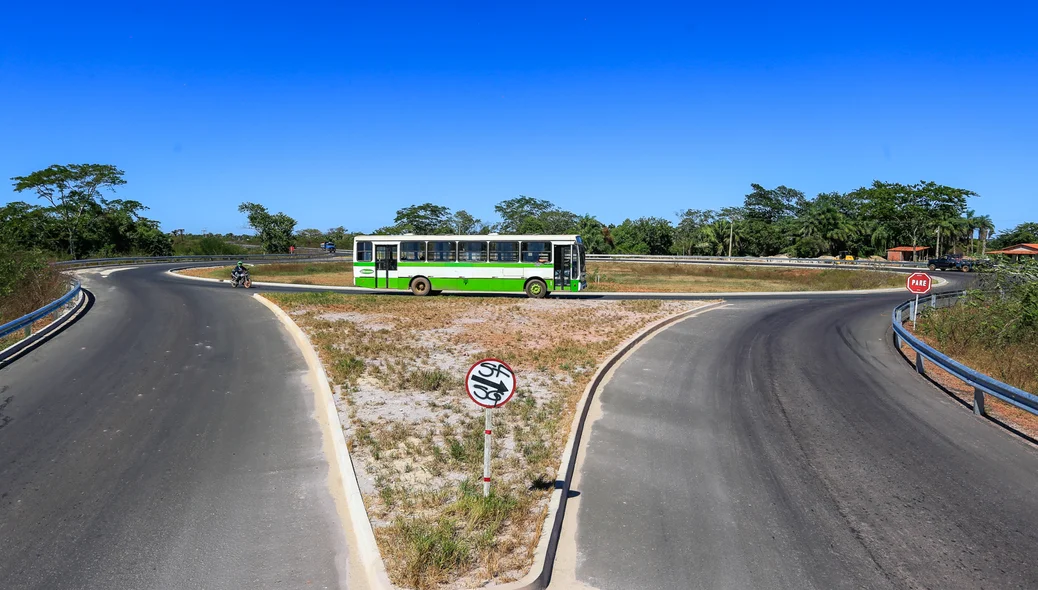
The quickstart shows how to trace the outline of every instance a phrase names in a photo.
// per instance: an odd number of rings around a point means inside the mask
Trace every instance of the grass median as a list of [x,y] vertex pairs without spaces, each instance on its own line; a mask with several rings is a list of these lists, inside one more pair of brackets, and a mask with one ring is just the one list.
[[[588,268],[589,290],[601,292],[755,292],[855,290],[904,287],[904,276],[897,273],[868,270],[830,269],[774,268],[753,266],[677,264],[615,263],[589,263]],[[250,267],[253,280],[260,281],[310,285],[353,286],[352,264],[348,262],[330,262],[326,263],[305,263],[263,264]],[[231,267],[183,269],[183,274],[208,278],[229,279]]]
[[[325,293],[263,294],[287,311],[312,340],[333,386],[340,417],[379,545],[393,583],[410,588],[458,588],[517,579],[529,570],[556,478],[558,465],[579,398],[597,369],[626,339],[654,321],[702,306],[705,302],[532,300],[496,297],[468,298],[444,297],[424,299]],[[462,380],[469,365],[484,356],[506,360],[519,375],[516,398],[494,414],[493,493],[489,498],[482,497],[483,412],[465,396]]]

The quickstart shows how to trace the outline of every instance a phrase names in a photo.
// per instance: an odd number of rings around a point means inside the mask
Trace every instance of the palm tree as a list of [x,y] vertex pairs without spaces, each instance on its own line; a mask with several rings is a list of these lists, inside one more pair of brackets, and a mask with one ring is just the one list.
[[701,227],[701,241],[697,244],[697,248],[706,251],[711,255],[723,256],[727,253],[730,240],[734,242],[735,248],[733,254],[738,252],[741,235],[739,229],[739,224],[732,224],[730,219],[721,217]]
[[976,229],[976,214],[975,210],[970,209],[965,213],[963,228],[967,237],[969,238],[970,245],[969,252],[971,256],[975,254],[975,248],[974,237]]
[[986,245],[987,239],[995,232],[995,227],[992,220],[989,215],[983,215],[975,218],[974,220],[974,224],[979,231],[982,245],[982,256],[986,255]]

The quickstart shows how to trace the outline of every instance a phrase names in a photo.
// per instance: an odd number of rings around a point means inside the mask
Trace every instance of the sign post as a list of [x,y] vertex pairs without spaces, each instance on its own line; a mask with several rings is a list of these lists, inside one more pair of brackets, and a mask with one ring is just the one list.
[[912,274],[907,278],[906,285],[907,289],[912,293],[916,295],[914,303],[911,309],[911,319],[913,323],[913,332],[916,327],[916,320],[918,312],[919,300],[920,295],[928,293],[932,286],[932,280],[930,276],[925,273],[918,272]]
[[489,496],[491,477],[490,473],[492,424],[492,409],[504,406],[515,394],[517,382],[516,375],[509,365],[498,359],[488,358],[476,362],[468,371],[465,382],[466,390],[471,400],[485,410],[484,469],[483,487],[485,497]]

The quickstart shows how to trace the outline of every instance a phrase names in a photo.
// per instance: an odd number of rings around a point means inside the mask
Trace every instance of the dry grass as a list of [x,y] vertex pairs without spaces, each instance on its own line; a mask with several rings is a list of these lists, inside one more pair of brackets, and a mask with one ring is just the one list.
[[[903,287],[904,275],[880,271],[860,270],[779,268],[739,266],[672,264],[593,263],[588,266],[589,290],[605,292],[724,292],[827,291]],[[256,265],[250,269],[254,280],[260,281],[337,286],[353,286],[351,263],[335,263],[284,264]],[[185,269],[182,274],[212,278],[228,279],[232,267]]]
[[[23,329],[16,332],[0,338],[0,350],[4,350],[8,347],[12,346],[22,340],[26,337]],[[53,322],[53,318],[49,315],[33,323],[31,332],[34,334],[45,328]]]
[[[934,309],[925,308],[920,315],[914,334],[931,346],[963,364],[1030,393],[1038,393],[1038,360],[1034,353],[1038,346],[1038,330],[1026,321],[1028,310],[1021,298],[991,296],[978,292],[950,307]],[[991,396],[986,396],[986,411],[993,417],[1033,437],[1038,438],[1038,417]],[[925,363],[928,375],[962,401],[972,405],[973,388],[930,363]],[[917,354],[904,344],[901,350],[914,362]],[[913,327],[910,321],[903,326],[911,332]]]
[[[1038,417],[1026,411],[1020,409],[993,396],[987,395],[985,399],[985,410],[988,415],[1038,440]],[[925,369],[928,376],[943,387],[947,391],[961,401],[969,405],[973,404],[973,388],[949,373],[926,361]],[[902,344],[901,349],[913,366],[916,360],[916,353],[906,344]],[[922,339],[932,346],[936,344],[925,337],[916,334]],[[905,328],[911,331],[911,323],[906,323]]]
[[51,267],[47,266],[24,277],[14,288],[13,292],[5,297],[0,297],[0,324],[13,320],[41,308],[65,294],[69,286],[69,280],[67,276]]
[[917,333],[925,342],[961,363],[1004,382],[1031,393],[1038,393],[1038,334],[1038,330],[1019,325],[1018,321],[1026,313],[1011,301],[987,300],[979,298],[968,303],[934,310],[926,308],[920,315]]
[[[26,276],[15,288],[14,292],[5,297],[0,297],[0,325],[37,310],[66,294],[69,287],[69,280],[67,276],[48,266]],[[19,331],[0,338],[0,350],[13,345],[25,337],[24,331]],[[32,332],[34,333],[46,327],[53,320],[48,316],[32,324]]]
[[[598,365],[627,338],[650,322],[704,304],[697,302],[515,300],[511,298],[405,298],[375,295],[351,296],[328,293],[265,294],[288,312],[311,337],[337,393],[340,415],[380,548],[394,584],[420,589],[470,587],[492,580],[500,582],[520,578],[530,567],[575,406]],[[483,414],[465,395],[462,384],[463,373],[473,361],[486,356],[502,358],[517,371],[519,388],[515,399],[494,414],[493,495],[482,498]]]
[[[352,263],[344,262],[326,262],[318,263],[309,263],[261,264],[248,267],[253,281],[260,281],[310,285],[353,286]],[[204,278],[229,279],[233,266],[185,269],[178,272],[182,274]]]
[[768,268],[752,266],[682,264],[594,263],[588,265],[588,283],[591,291],[646,292],[749,292],[850,290],[900,287],[904,286],[904,276],[896,273],[866,270],[786,268]]

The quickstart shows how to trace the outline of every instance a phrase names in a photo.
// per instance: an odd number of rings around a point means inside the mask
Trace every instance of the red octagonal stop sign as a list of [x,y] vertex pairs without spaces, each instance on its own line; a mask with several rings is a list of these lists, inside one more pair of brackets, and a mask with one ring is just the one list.
[[911,293],[918,294],[925,294],[930,291],[932,284],[932,280],[930,276],[925,273],[918,272],[910,275],[907,280],[907,288]]

